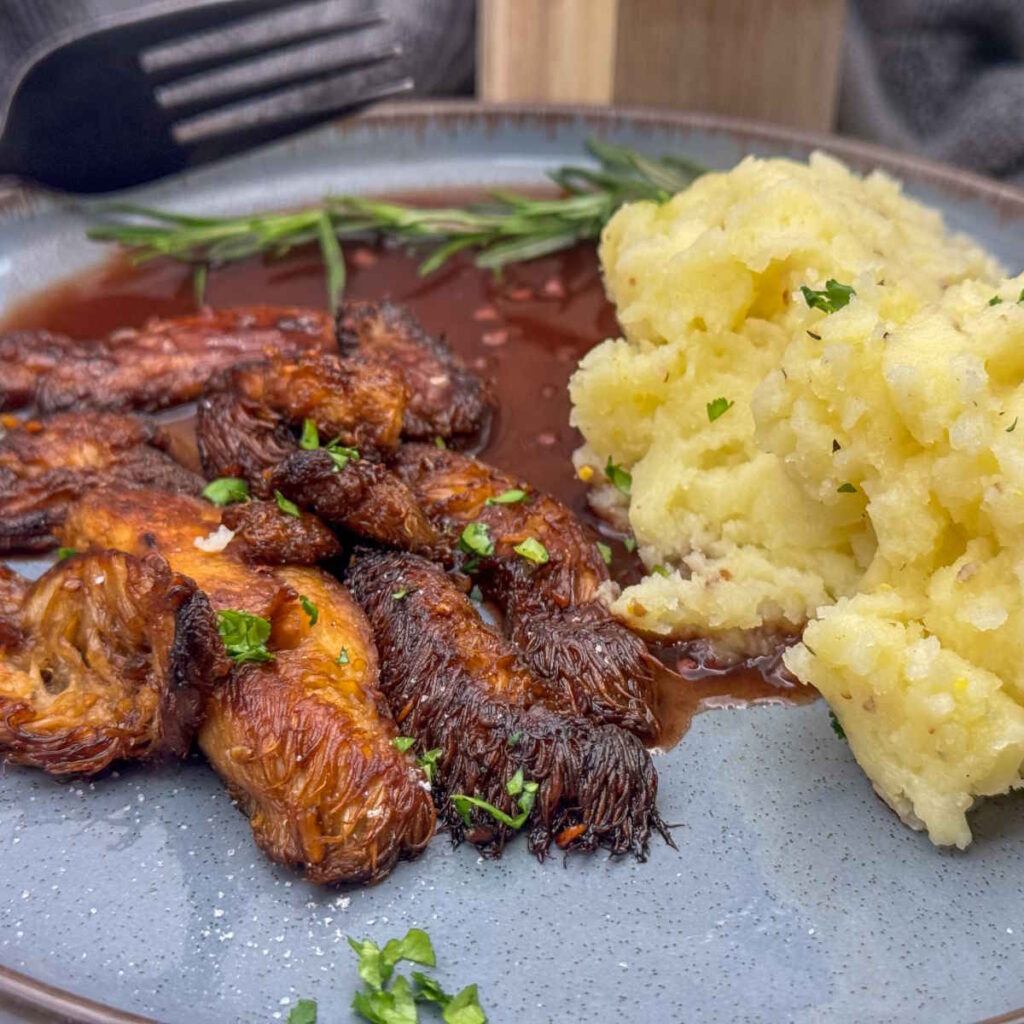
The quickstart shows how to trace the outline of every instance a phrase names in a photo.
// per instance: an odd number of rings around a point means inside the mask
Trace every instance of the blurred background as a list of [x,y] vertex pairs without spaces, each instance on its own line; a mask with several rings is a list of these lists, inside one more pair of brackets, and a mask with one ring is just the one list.
[[[319,0],[294,9],[283,17],[328,29],[331,21],[361,8],[383,9],[390,21],[373,31],[403,47],[402,69],[415,79],[417,96],[479,96],[487,100],[646,104],[737,115],[817,130],[833,130],[1024,184],[1024,0],[375,0]],[[0,0],[0,91],[7,92],[21,59],[57,35],[96,18],[136,16],[147,6],[137,0]],[[295,60],[330,59],[339,41]]]

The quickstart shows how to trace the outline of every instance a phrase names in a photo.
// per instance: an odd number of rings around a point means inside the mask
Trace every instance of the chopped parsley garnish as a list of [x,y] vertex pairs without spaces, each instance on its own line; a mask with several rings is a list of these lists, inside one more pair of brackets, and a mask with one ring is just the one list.
[[539,541],[532,537],[528,537],[523,541],[512,549],[523,558],[537,565],[542,565],[546,563],[550,560],[550,556],[545,546]]
[[62,547],[58,547],[57,556],[58,561],[62,561],[70,557],[79,553],[78,549],[71,547]]
[[436,769],[438,760],[442,753],[442,748],[438,747],[424,752],[423,754],[417,757],[416,764],[423,772],[428,783],[432,783]]
[[211,481],[202,492],[202,496],[215,505],[223,506],[233,503],[248,501],[249,496],[249,490],[247,482],[243,479],[234,477],[224,477]]
[[391,745],[404,754],[415,745],[416,741],[414,737],[404,736],[398,736],[391,740]]
[[606,477],[625,497],[630,497],[631,493],[632,478],[630,473],[619,465],[615,464],[609,455],[604,471]]
[[356,448],[340,445],[336,440],[326,447],[326,451],[334,463],[333,471],[337,472],[345,468],[349,461],[356,461],[360,459],[360,454]]
[[240,610],[226,609],[217,612],[218,631],[224,643],[227,654],[238,664],[250,662],[258,663],[272,661],[275,656],[267,647],[272,625],[267,619]]
[[482,591],[478,585],[474,584],[471,589],[468,596],[469,596],[470,600],[478,603],[482,602],[483,598]]
[[856,487],[852,483],[846,482],[837,487],[837,493],[856,493]]
[[510,505],[525,502],[527,498],[527,492],[521,489],[515,488],[511,488],[494,497],[487,498],[485,505]]
[[612,550],[610,546],[602,542],[598,541],[596,544],[598,550],[606,566],[610,566],[612,561]]
[[407,596],[409,592],[408,588],[402,588],[392,593],[391,596],[392,600],[399,601],[403,600]]
[[520,829],[525,823],[534,806],[538,783],[524,779],[521,767],[506,783],[506,790],[510,796],[518,796],[519,814],[513,817],[490,803],[479,798],[463,794],[453,794],[450,798],[467,828],[471,825],[470,808],[473,807],[483,811],[499,822],[514,830]]
[[342,647],[338,656],[334,661],[339,665],[346,665],[350,664],[350,658],[346,648]]
[[523,792],[524,786],[524,773],[520,766],[506,784],[506,790],[510,796],[517,796]]
[[460,535],[459,547],[465,552],[485,557],[493,554],[495,549],[494,543],[490,536],[489,527],[484,523],[475,521],[467,524]]
[[507,747],[511,749],[517,746],[523,735],[522,731],[516,731],[508,737],[507,742],[506,740]]
[[305,596],[300,595],[299,600],[303,609],[309,618],[309,626],[314,626],[318,620],[318,609],[317,605]]
[[319,434],[315,423],[312,419],[306,418],[303,422],[302,432],[299,443],[300,448],[307,450],[317,450],[320,446]]
[[[340,438],[336,438],[323,447],[334,463],[333,471],[338,472],[346,466],[350,460],[358,460],[361,456],[356,448],[345,446],[340,443]],[[321,448],[320,438],[315,422],[307,417],[303,422],[302,432],[299,443],[300,447],[305,450],[317,450]]]
[[651,573],[666,578],[670,576],[670,572],[668,568],[660,563],[651,568]]
[[633,554],[637,548],[637,540],[631,535],[623,539],[623,545],[626,551]]
[[347,939],[358,957],[358,972],[364,987],[355,993],[352,1000],[352,1009],[363,1019],[371,1024],[416,1024],[419,1020],[417,1004],[432,1003],[440,1009],[445,1024],[486,1024],[487,1018],[480,1005],[477,986],[469,985],[452,997],[436,980],[421,971],[411,971],[411,980],[403,974],[394,975],[396,965],[403,961],[435,967],[436,958],[430,939],[424,931],[413,928],[402,940],[391,939],[381,948],[371,940]]
[[706,404],[706,409],[709,422],[713,422],[723,415],[734,405],[734,401],[730,401],[724,397],[719,397]]
[[1019,417],[1015,417],[1013,422],[1006,430],[1007,433],[1012,433],[1015,429],[1017,425]]
[[846,735],[842,726],[834,712],[830,710],[829,715],[830,723],[833,730],[837,737],[841,739],[846,739]]
[[274,490],[274,496],[278,509],[283,513],[293,517],[299,518],[301,514],[297,505],[285,497],[279,490]]
[[440,436],[435,436],[434,443],[435,447],[441,450],[447,450],[447,445],[444,438]]
[[299,999],[296,1004],[291,1010],[287,1019],[287,1024],[316,1024],[317,1020],[317,1005],[315,1001],[306,999]]
[[846,285],[830,278],[826,281],[825,288],[821,290],[814,290],[805,285],[801,285],[801,291],[809,308],[817,308],[828,314],[834,313],[848,304],[852,296],[856,294],[852,286]]
[[1001,297],[997,295],[994,296],[988,300],[988,306],[995,306],[1001,304],[1003,301]]

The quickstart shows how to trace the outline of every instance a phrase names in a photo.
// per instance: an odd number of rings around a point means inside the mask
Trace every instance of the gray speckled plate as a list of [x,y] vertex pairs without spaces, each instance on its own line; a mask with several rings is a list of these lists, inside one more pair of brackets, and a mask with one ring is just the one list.
[[[345,934],[385,939],[415,925],[429,930],[440,956],[439,978],[449,987],[476,981],[492,1022],[637,1021],[972,1021],[1024,1005],[1024,872],[1024,805],[1019,798],[990,801],[973,816],[976,844],[964,854],[937,852],[924,836],[906,830],[879,801],[818,706],[767,707],[702,714],[680,746],[659,759],[662,812],[677,828],[678,852],[655,842],[648,864],[594,857],[538,864],[516,843],[500,863],[483,862],[469,846],[453,851],[443,838],[375,888],[343,891],[314,888],[263,858],[214,775],[198,760],[157,770],[129,768],[92,783],[59,784],[33,771],[8,769],[0,784],[0,989],[68,1008],[83,1020],[132,1020],[75,1001],[83,998],[146,1017],[197,1024],[283,1019],[298,996],[314,997],[327,1024],[352,1020],[348,1005],[358,977]],[[1024,263],[1024,193],[857,144],[716,119],[666,114],[505,109],[447,105],[393,108],[139,193],[147,201],[220,212],[294,204],[334,190],[387,192],[425,187],[538,183],[545,169],[579,157],[584,137],[596,132],[651,151],[678,150],[711,165],[729,167],[748,152],[803,155],[818,144],[861,168],[884,166],[1016,269]],[[0,200],[0,307],[99,258],[100,252],[84,240],[82,215],[36,196],[16,192]],[[12,970],[74,995],[65,998],[17,979]]]

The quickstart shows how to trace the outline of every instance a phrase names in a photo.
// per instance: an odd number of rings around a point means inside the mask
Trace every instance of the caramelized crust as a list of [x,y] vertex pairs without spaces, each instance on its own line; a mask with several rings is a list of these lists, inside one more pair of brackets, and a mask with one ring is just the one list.
[[98,551],[66,558],[29,586],[14,617],[21,636],[0,655],[0,753],[12,762],[35,766],[54,774],[95,773],[119,759],[143,759],[187,753],[206,698],[231,670],[209,602],[192,581],[173,573],[164,560],[154,555],[141,559],[113,551]]
[[[275,662],[241,666],[229,685],[217,692],[209,703],[199,739],[201,747],[249,817],[257,843],[276,862],[304,867],[311,882],[372,882],[387,874],[401,855],[414,856],[426,846],[434,832],[434,811],[422,777],[409,756],[398,753],[391,742],[398,733],[390,718],[377,714],[377,658],[366,620],[347,593],[334,581],[313,569],[280,569],[281,580],[316,604],[319,619],[313,627],[297,602],[289,602],[274,619]],[[343,648],[348,663],[336,664]]]
[[[175,568],[196,580],[216,609],[238,609],[269,620],[274,661],[240,666],[230,682],[208,702],[199,744],[251,820],[255,838],[267,854],[279,862],[303,867],[307,877],[316,882],[358,882],[382,878],[400,856],[414,856],[428,843],[434,827],[434,810],[411,757],[392,746],[398,732],[378,688],[377,658],[365,619],[346,591],[319,570],[246,564],[247,547],[233,540],[223,551],[204,551],[194,543],[216,533],[221,522],[218,509],[197,499],[142,491],[131,494],[92,493],[71,511],[61,536],[68,545],[112,544],[130,551],[159,550]],[[299,595],[317,607],[316,623],[312,624]]]
[[306,418],[313,420],[324,445],[334,440],[359,450],[362,455],[390,453],[397,447],[407,392],[400,377],[387,367],[362,360],[342,360],[330,354],[309,354],[296,360],[279,358],[236,366],[211,380],[199,405],[197,431],[200,454],[205,471],[211,476],[243,476],[257,494],[268,495],[261,475],[297,448],[297,433]]
[[79,406],[96,408],[155,410],[195,399],[207,379],[215,372],[237,362],[275,352],[294,355],[309,349],[335,349],[329,317],[313,310],[256,306],[238,309],[206,310],[196,315],[167,319],[152,319],[140,329],[120,329],[101,341],[80,342],[47,332],[16,332],[0,337],[0,408],[14,408],[34,403],[43,412]]
[[0,335],[0,410],[18,409],[34,403],[37,384],[65,360],[78,364],[88,359],[94,350],[89,342],[80,342],[63,335],[43,330],[19,330]]
[[[381,685],[403,732],[416,738],[422,750],[441,748],[437,769],[439,804],[457,835],[463,834],[460,819],[445,794],[460,793],[481,798],[514,818],[519,810],[506,785],[519,769],[526,780],[539,783],[529,822],[530,849],[542,856],[554,840],[565,849],[604,846],[617,854],[632,852],[644,858],[651,828],[664,829],[655,807],[657,777],[648,754],[638,738],[612,725],[600,725],[551,708],[548,688],[537,680],[508,643],[483,623],[473,606],[439,567],[415,555],[358,550],[348,571],[349,586],[369,617],[382,659]],[[484,811],[474,809],[467,837],[490,852],[499,853],[512,831]]]
[[311,509],[321,518],[336,528],[364,538],[426,554],[435,553],[439,556],[451,546],[428,521],[407,487],[384,466],[361,459],[351,460],[340,469],[326,451],[297,451],[270,473],[268,489],[276,489],[292,500]]
[[337,317],[337,339],[341,355],[359,354],[381,362],[400,374],[408,389],[409,400],[405,410],[402,433],[409,440],[432,440],[436,437],[468,442],[479,438],[487,427],[493,403],[482,380],[465,367],[445,342],[426,333],[416,319],[405,309],[388,302],[348,301]]
[[[612,618],[597,600],[597,589],[609,576],[593,538],[568,507],[469,455],[422,445],[407,445],[396,456],[395,469],[436,528],[458,535],[470,521],[486,524],[495,547],[493,555],[480,561],[480,586],[504,608],[509,636],[533,670],[547,682],[553,695],[578,714],[597,721],[615,723],[648,740],[656,737],[655,674],[659,667],[641,640]],[[529,537],[543,545],[550,560],[539,566],[513,550]],[[512,489],[525,490],[528,499],[523,503],[487,505],[487,500]],[[469,556],[456,551],[456,560],[464,564]]]
[[101,412],[57,414],[42,421],[12,421],[0,438],[0,553],[44,551],[56,545],[55,531],[63,521],[72,502],[95,488],[122,489],[149,487],[180,493],[199,493],[204,481],[181,466],[160,448],[161,441],[151,425],[133,416]]
[[282,513],[275,502],[255,500],[225,507],[222,512],[221,523],[235,534],[229,545],[230,551],[247,563],[270,565],[313,565],[340,555],[341,546],[335,534],[317,517],[304,513],[297,517]]
[[21,576],[7,565],[0,563],[0,619],[12,617],[20,608],[28,589],[29,581]]

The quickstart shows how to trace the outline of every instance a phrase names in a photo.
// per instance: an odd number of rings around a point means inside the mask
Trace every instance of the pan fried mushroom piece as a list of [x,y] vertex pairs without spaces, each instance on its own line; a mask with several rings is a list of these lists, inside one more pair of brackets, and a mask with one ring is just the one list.
[[[400,857],[415,857],[428,843],[436,823],[432,802],[411,757],[394,746],[398,733],[379,690],[377,657],[365,618],[343,587],[316,569],[248,565],[246,545],[211,543],[221,526],[219,509],[193,498],[141,491],[129,495],[93,492],[74,507],[62,530],[63,543],[83,549],[92,544],[114,544],[132,551],[158,550],[175,568],[196,580],[221,616],[221,627],[237,666],[231,681],[208,700],[198,742],[249,818],[257,843],[274,861],[299,867],[315,882],[360,882],[381,879]],[[278,512],[295,527],[297,518]]]
[[0,619],[12,617],[20,608],[29,586],[29,581],[5,564],[0,563]]
[[16,614],[20,608],[28,589],[29,581],[4,564],[0,562],[0,661],[4,660],[4,648],[10,648],[20,644],[23,639],[17,620]]
[[300,512],[299,516],[283,513],[276,502],[256,500],[228,506],[222,510],[221,525],[234,533],[228,545],[231,552],[249,564],[278,565],[303,565],[310,566],[340,555],[341,545],[332,530],[315,516]]
[[274,662],[242,664],[229,684],[211,698],[199,737],[200,746],[250,819],[257,843],[276,862],[304,867],[311,882],[372,882],[386,875],[400,856],[414,856],[427,846],[436,823],[431,800],[411,759],[392,746],[398,732],[391,720],[376,713],[377,657],[366,620],[349,595],[329,577],[313,569],[286,568],[279,571],[282,581],[318,611],[315,624],[298,601],[286,602],[272,620],[271,633]]
[[350,460],[342,467],[325,451],[297,451],[269,474],[269,487],[300,504],[310,508],[323,520],[335,527],[361,537],[425,554],[434,554],[439,557],[449,550],[450,544],[428,521],[407,487],[384,466],[362,460]]
[[55,532],[66,515],[69,505],[85,493],[95,488],[124,489],[154,487],[172,492],[198,494],[204,485],[201,479],[174,461],[162,448],[162,440],[153,426],[134,416],[103,412],[60,413],[41,421],[6,420],[0,442],[0,553],[45,551],[57,545]]
[[422,751],[432,751],[439,805],[458,836],[463,827],[454,793],[488,803],[494,810],[462,807],[471,820],[465,837],[497,855],[518,824],[528,824],[530,850],[543,857],[553,840],[563,849],[606,847],[616,854],[631,852],[644,859],[652,827],[668,837],[655,806],[658,776],[640,739],[614,726],[598,724],[552,709],[547,688],[539,682],[506,641],[484,623],[471,603],[437,565],[415,555],[359,549],[347,573],[348,584],[370,620],[382,661],[381,687],[404,733],[417,739]]
[[20,635],[0,654],[0,755],[11,762],[40,767],[53,774],[97,773],[116,760],[179,756],[186,754],[206,699],[226,677],[230,668],[209,602],[192,581],[173,572],[162,558],[153,554],[142,559],[114,551],[97,551],[64,559],[29,586],[14,617]]
[[405,410],[402,433],[409,440],[431,441],[436,437],[467,443],[480,439],[488,425],[493,402],[483,381],[462,364],[444,341],[429,335],[408,311],[389,302],[347,301],[339,312],[337,320],[337,339],[341,355],[357,354],[382,362],[400,374],[408,389],[409,400]]
[[256,306],[236,309],[207,310],[192,316],[150,320],[140,329],[120,329],[101,341],[81,342],[48,332],[19,331],[0,336],[0,408],[11,409],[33,404],[45,412],[81,406],[108,409],[156,410],[197,398],[206,380],[217,371],[238,362],[271,353],[295,355],[310,349],[334,350],[333,326],[326,315],[313,310]]
[[407,390],[399,376],[387,367],[363,360],[343,360],[327,353],[308,354],[297,359],[276,357],[262,362],[238,365],[211,379],[199,404],[197,429],[200,457],[209,476],[237,476],[248,480],[255,494],[269,496],[262,475],[299,447],[299,431],[307,420],[316,427],[315,444],[332,442],[357,449],[361,456],[389,453],[397,447]]
[[528,664],[574,712],[600,722],[614,723],[650,741],[657,735],[655,679],[661,668],[640,639],[611,617],[597,599],[598,587],[610,578],[593,538],[570,510],[556,500],[470,456],[425,445],[407,445],[396,456],[395,469],[435,527],[462,537],[461,553],[456,549],[458,565],[478,564],[482,589],[504,609],[508,634]]
[[66,336],[43,330],[19,330],[0,335],[0,410],[19,409],[34,403],[37,384],[65,360],[80,363],[94,353],[88,342],[81,342]]

